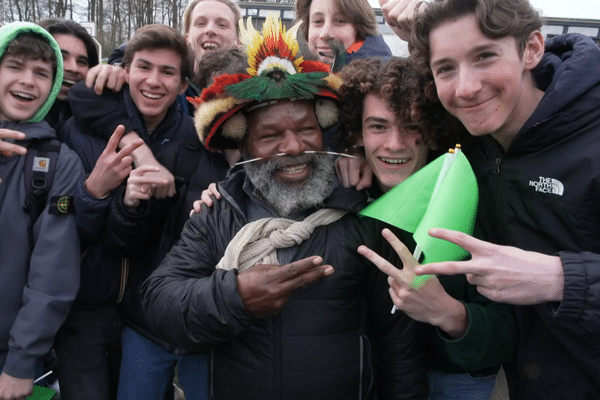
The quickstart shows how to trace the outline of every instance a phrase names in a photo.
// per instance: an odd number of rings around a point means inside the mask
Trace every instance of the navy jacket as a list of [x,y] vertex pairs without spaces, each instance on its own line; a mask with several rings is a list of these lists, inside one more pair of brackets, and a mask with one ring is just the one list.
[[[180,137],[193,137],[195,130],[191,118],[182,114],[175,103],[169,108],[166,115],[152,135],[148,134],[140,114],[132,100],[127,85],[119,94],[107,90],[102,96],[98,96],[81,82],[69,89],[69,99],[74,112],[74,117],[67,121],[60,134],[60,138],[76,151],[83,161],[86,172],[90,173],[107,143],[107,139],[90,134],[93,129],[100,129],[95,118],[101,118],[114,112],[125,112],[128,123],[146,143],[160,163],[163,145]],[[111,210],[110,205],[116,193],[122,197],[123,191],[114,190],[106,199],[96,199],[87,192],[82,182],[79,186],[78,199],[87,204],[88,213],[77,213],[77,223],[83,250],[81,289],[76,301],[83,305],[102,305],[117,304],[122,300],[129,276],[132,272],[130,266],[130,258],[135,249],[122,247],[117,239],[120,233],[111,231],[107,223]],[[120,121],[103,120],[103,130],[112,133]],[[76,96],[77,100],[73,100],[72,94]]]
[[381,58],[383,60],[387,60],[392,57],[392,53],[389,47],[384,40],[382,35],[378,35],[376,36],[367,36],[363,44],[357,52],[351,53],[346,53],[346,60],[348,64],[352,61],[356,59],[375,57]]
[[559,256],[563,264],[565,283],[563,300],[558,303],[549,303],[526,307],[515,307],[520,336],[515,368],[507,368],[512,399],[600,399],[600,105],[600,48],[589,38],[575,33],[550,39],[546,45],[547,52],[534,74],[536,81],[545,94],[537,108],[504,153],[490,135],[474,140],[474,148],[465,149],[477,175],[480,188],[480,207],[478,216],[484,239],[496,243]]

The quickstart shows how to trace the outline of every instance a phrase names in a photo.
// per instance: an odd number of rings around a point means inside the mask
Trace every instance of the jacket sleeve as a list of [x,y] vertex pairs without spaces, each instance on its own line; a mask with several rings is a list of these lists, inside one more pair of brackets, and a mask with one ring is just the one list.
[[[421,324],[413,320],[401,311],[391,314],[393,304],[388,292],[389,286],[386,275],[373,265],[369,264],[369,284],[370,288],[368,292],[370,315],[373,322],[373,337],[376,342],[375,348],[377,352],[376,359],[380,361],[376,365],[377,388],[378,398],[382,400],[403,399],[427,399],[428,395],[427,378],[427,370],[424,350],[423,335],[419,334],[421,330]],[[401,261],[389,245],[382,240],[372,248],[395,265],[401,265]],[[368,232],[382,232],[380,228]]]
[[[201,213],[190,218],[183,229],[179,243],[173,247],[161,264],[143,284],[144,306],[147,318],[155,332],[163,338],[191,352],[204,352],[242,333],[255,320],[247,314],[237,289],[236,273],[234,271],[214,270],[230,239],[233,235],[231,222],[220,221],[214,218],[219,214],[220,203],[216,203],[210,210],[203,209]],[[228,229],[230,235],[224,234]]]
[[65,143],[76,152],[83,164],[83,169],[87,175],[82,179],[78,180],[75,190],[74,199],[74,204],[77,211],[75,216],[82,246],[86,246],[98,240],[104,228],[109,204],[114,191],[110,193],[106,198],[99,199],[90,194],[85,187],[85,181],[94,168],[97,160],[104,149],[106,144],[104,140],[97,137],[93,138],[82,133],[76,124],[74,119],[70,118],[64,125],[59,134],[59,139]]
[[129,210],[124,204],[123,200],[126,188],[125,185],[121,185],[115,192],[111,200],[102,241],[106,247],[123,254],[142,249],[146,246],[149,239],[152,235],[156,235],[161,232],[171,208],[177,199],[177,195],[171,198],[163,199],[151,199],[148,201],[141,201],[139,207],[135,210]]
[[537,312],[555,337],[569,352],[578,362],[582,369],[588,371],[590,376],[600,376],[600,365],[595,357],[590,355],[600,352],[600,289],[600,254],[588,252],[559,252],[564,272],[564,282],[563,300],[559,303],[548,303],[535,306]]
[[462,286],[463,296],[453,296],[463,303],[467,311],[469,323],[467,330],[461,338],[453,339],[440,329],[436,327],[434,340],[439,351],[443,352],[450,361],[466,371],[476,371],[486,368],[495,367],[512,360],[516,350],[517,340],[517,331],[516,322],[512,306],[492,302],[477,292],[476,287],[469,284],[464,276],[453,276],[452,278]]
[[113,193],[104,198],[99,199],[90,194],[85,187],[84,182],[87,177],[84,177],[77,183],[74,200],[74,206],[77,211],[75,216],[80,240],[83,246],[96,242],[104,229],[108,207]]
[[84,133],[102,137],[107,140],[109,139],[118,125],[124,125],[126,133],[136,130],[135,123],[130,117],[124,104],[122,104],[122,97],[115,93],[107,89],[99,96],[93,90],[86,87],[84,81],[77,83],[69,89],[68,98],[73,114],[73,116],[78,126],[86,128]]
[[[36,222],[33,228],[33,244],[29,268],[28,281],[23,292],[21,308],[10,331],[8,355],[3,370],[10,375],[19,378],[33,378],[36,358],[44,355],[50,351],[56,333],[68,314],[71,304],[77,294],[80,280],[80,251],[75,219],[73,214],[59,215],[49,212],[50,208],[47,202],[45,209]],[[57,164],[57,168],[52,187],[48,195],[49,202],[55,197],[74,196],[76,183],[84,177],[83,168],[77,155],[66,146],[62,145]]]
[[110,54],[108,59],[108,63],[112,65],[119,65],[123,62],[124,54],[126,47],[127,43],[124,43],[114,49]]

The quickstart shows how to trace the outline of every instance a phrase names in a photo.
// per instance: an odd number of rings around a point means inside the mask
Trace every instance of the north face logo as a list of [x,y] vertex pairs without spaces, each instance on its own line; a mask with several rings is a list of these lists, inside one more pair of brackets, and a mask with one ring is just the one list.
[[562,196],[564,191],[564,185],[559,181],[555,179],[551,178],[545,178],[540,176],[538,181],[530,181],[529,186],[535,187],[537,192],[557,194],[556,195]]

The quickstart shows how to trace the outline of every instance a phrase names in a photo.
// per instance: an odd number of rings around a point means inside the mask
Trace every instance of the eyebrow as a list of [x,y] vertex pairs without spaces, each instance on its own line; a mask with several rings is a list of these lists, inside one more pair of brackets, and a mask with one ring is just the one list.
[[[176,71],[177,69],[175,66],[167,64],[163,65],[158,65],[159,68],[163,70],[172,70]],[[140,63],[152,66],[156,65],[147,60],[142,58],[138,58],[136,61],[136,63]]]
[[[493,42],[476,46],[469,50],[469,54],[478,53],[498,47],[497,46],[497,44]],[[431,67],[433,67],[450,62],[453,60],[451,57],[446,57],[441,59],[431,62]]]
[[385,123],[389,124],[391,122],[387,119],[382,117],[372,116],[370,116],[363,120],[363,123],[372,122]]
[[229,24],[230,24],[230,20],[226,18],[220,17],[222,18],[218,18],[217,21],[218,22],[225,22]]
[[[218,17],[214,20],[217,22],[225,22],[229,24],[233,23],[232,22],[229,18],[222,17]],[[204,15],[199,15],[192,21],[196,22],[200,20],[203,20],[201,21],[212,19]]]
[[34,69],[37,71],[41,71],[45,72],[51,76],[53,75],[52,73],[52,69],[48,67],[44,66],[38,66]]
[[[15,64],[19,65],[23,65],[24,64],[24,60],[9,55],[5,60],[6,62]],[[4,60],[3,61],[4,63]]]
[[[83,55],[79,55],[81,56],[77,56],[76,59],[80,61],[84,61],[89,63],[88,57]],[[69,54],[71,53],[67,50],[61,49],[61,54],[71,55]]]

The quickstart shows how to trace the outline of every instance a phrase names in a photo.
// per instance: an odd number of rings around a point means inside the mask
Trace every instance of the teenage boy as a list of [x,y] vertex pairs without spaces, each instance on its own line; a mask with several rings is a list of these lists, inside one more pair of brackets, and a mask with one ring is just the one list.
[[[184,29],[186,40],[194,52],[194,69],[198,69],[198,63],[204,55],[215,50],[233,48],[239,46],[239,33],[238,22],[241,18],[241,13],[237,4],[231,0],[192,0],[188,5],[184,13]],[[108,140],[112,134],[115,121],[125,126],[125,134],[122,139],[119,147],[123,147],[135,141],[139,136],[131,122],[122,108],[114,108],[102,114],[98,113],[90,113],[90,103],[95,101],[92,92],[80,86],[72,89],[70,96],[70,102],[79,125],[89,127],[87,133],[101,136]],[[136,166],[147,165],[157,168],[161,171],[147,174],[157,178],[166,180],[168,184],[153,187],[153,195],[158,198],[172,197],[175,193],[175,183],[173,175],[157,161],[152,152],[147,146],[143,145],[132,154]],[[91,69],[86,79],[86,86],[90,88],[93,86],[96,93],[101,94],[106,87],[115,91],[119,91],[124,81],[123,69],[118,66],[103,64]],[[184,94],[178,97],[178,104],[182,111],[190,115],[194,114],[195,107],[188,102],[186,98],[198,96],[200,89],[190,84]],[[117,56],[114,62],[118,62],[121,58]]]
[[[192,0],[187,6],[183,14],[184,34],[187,42],[194,52],[194,72],[198,67],[198,63],[206,53],[217,50],[239,47],[239,30],[238,23],[241,19],[241,12],[239,7],[233,0]],[[115,65],[122,63],[122,56],[126,45],[122,45],[113,51],[109,60],[109,64],[100,65],[91,69],[86,79],[86,86],[94,89],[98,95],[106,88],[119,91],[124,82],[122,66]],[[180,104],[186,112],[193,116],[194,109],[182,98]],[[190,86],[185,96],[198,96],[197,92]],[[191,88],[194,92],[188,93]]]
[[86,78],[89,69],[97,65],[99,61],[97,49],[92,38],[86,30],[82,26],[75,22],[70,20],[54,19],[49,19],[38,22],[38,24],[47,30],[54,38],[60,47],[63,58],[64,73],[62,86],[55,102],[50,110],[46,119],[50,125],[54,127],[56,131],[59,131],[63,124],[71,117],[72,113],[67,98],[69,88],[78,82]]
[[[356,146],[363,151],[366,161],[374,175],[374,184],[369,190],[371,197],[377,198],[403,182],[450,146],[454,146],[464,129],[456,119],[446,112],[440,103],[427,97],[424,90],[429,81],[405,59],[393,58],[386,62],[376,59],[357,60],[341,70],[342,86],[340,90],[340,127],[337,134],[346,148]],[[396,279],[391,284],[390,294],[397,307],[415,320],[427,323],[423,328],[428,361],[429,399],[486,399],[490,397],[500,364],[512,360],[517,338],[516,324],[511,306],[494,303],[478,293],[475,286],[468,284],[465,276],[434,277],[418,290],[412,289],[409,283],[397,278],[402,272],[361,245],[358,251]],[[393,233],[386,231],[384,235],[392,244]]]
[[[31,394],[37,361],[51,349],[56,332],[66,317],[79,285],[79,246],[72,202],[76,182],[83,177],[83,169],[77,155],[61,144],[57,157],[38,152],[31,165],[26,165],[28,146],[43,139],[56,138],[54,131],[43,119],[55,100],[62,84],[62,59],[59,47],[49,33],[33,23],[18,22],[5,25],[0,31],[0,224],[2,231],[0,238],[0,291],[2,298],[0,307],[0,399],[23,398]],[[25,186],[25,182],[50,184],[50,174],[54,175],[44,204],[27,196],[34,191]],[[40,215],[35,212],[36,205],[44,208]]]
[[432,229],[431,235],[456,243],[471,253],[471,261],[433,264],[418,268],[419,273],[465,274],[481,293],[493,300],[515,305],[520,335],[515,368],[507,369],[512,399],[598,398],[600,391],[600,255],[600,158],[598,154],[600,110],[597,103],[600,96],[600,49],[590,38],[576,34],[554,37],[544,45],[540,17],[527,0],[454,0],[431,3],[415,17],[411,41],[412,55],[417,63],[432,75],[439,99],[446,109],[461,121],[475,139],[465,150],[478,177],[481,197],[478,217],[484,242],[456,232]]
[[[135,149],[128,145],[115,154],[115,148],[120,139],[119,133],[113,134],[108,147],[106,139],[85,134],[75,115],[65,126],[61,135],[82,157],[86,170],[91,172],[85,183],[81,197],[97,203],[96,212],[85,216],[78,225],[88,229],[84,232],[89,249],[83,263],[82,289],[73,310],[72,327],[65,329],[65,340],[59,344],[65,348],[64,358],[87,351],[92,357],[77,357],[83,361],[105,358],[106,343],[112,337],[117,317],[117,306],[126,294],[128,281],[139,274],[145,267],[139,260],[144,257],[143,251],[136,248],[121,248],[113,239],[119,235],[106,227],[111,215],[111,204],[122,192],[114,189],[124,177],[121,169],[125,163],[130,171],[132,158],[128,156]],[[172,28],[162,25],[148,25],[138,30],[127,47],[123,62],[127,85],[118,93],[108,91],[103,97],[97,96],[96,100],[107,98],[106,106],[101,100],[95,107],[111,107],[118,103],[126,112],[135,129],[153,154],[160,160],[164,144],[177,138],[195,135],[192,119],[178,109],[176,99],[187,87],[185,80],[192,72],[192,57],[184,37]],[[136,330],[128,328],[124,330],[122,343],[123,351],[121,374],[118,390],[118,398],[164,399],[166,389],[172,384],[165,367],[159,367],[155,375],[142,367],[152,367],[149,362],[156,361],[156,352],[148,353],[149,343],[161,348],[145,337],[152,336],[142,327]],[[102,381],[106,372],[106,362],[97,363],[94,379]],[[116,159],[114,164],[107,167],[103,156],[106,146]],[[90,396],[96,396],[91,389],[82,382],[79,386]],[[143,167],[142,179],[146,179],[145,173],[157,170],[152,167]],[[164,186],[164,180],[153,178],[152,183]],[[114,167],[116,180],[107,179]],[[190,356],[188,366],[198,361]],[[93,345],[86,345],[85,339],[94,340]],[[61,350],[57,344],[57,351],[60,363]],[[168,382],[157,389],[160,380]],[[162,227],[151,227],[160,234]],[[81,346],[68,345],[68,340]],[[201,392],[192,386],[191,392]],[[126,324],[131,325],[124,313]],[[103,111],[95,109],[91,113],[97,113]],[[127,158],[120,156],[125,150]],[[84,329],[90,330],[83,336]],[[130,355],[134,351],[141,354]],[[142,382],[139,377],[148,379]]]

